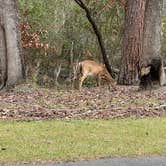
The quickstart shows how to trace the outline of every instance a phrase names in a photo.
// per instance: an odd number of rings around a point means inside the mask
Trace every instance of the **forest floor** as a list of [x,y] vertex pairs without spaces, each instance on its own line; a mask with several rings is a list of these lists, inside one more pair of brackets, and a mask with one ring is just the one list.
[[38,120],[61,119],[67,120],[74,119],[105,119],[103,120],[118,118],[123,118],[132,117],[136,118],[157,117],[166,117],[166,87],[162,87],[151,91],[138,91],[138,87],[126,86],[117,86],[117,90],[113,90],[109,91],[107,87],[103,87],[85,88],[84,87],[82,91],[69,89],[64,90],[50,89],[35,87],[30,84],[23,84],[15,87],[7,91],[0,91],[0,119],[9,120],[27,120],[25,121],[34,120]]

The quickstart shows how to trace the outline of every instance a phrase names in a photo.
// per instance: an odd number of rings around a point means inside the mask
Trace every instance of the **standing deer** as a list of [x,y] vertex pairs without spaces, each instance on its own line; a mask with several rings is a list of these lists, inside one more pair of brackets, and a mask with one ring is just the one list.
[[117,89],[115,88],[116,82],[109,73],[106,68],[103,64],[99,64],[94,61],[90,60],[85,60],[81,62],[79,62],[78,66],[79,64],[79,75],[80,73],[79,80],[79,89],[83,88],[82,87],[82,85],[85,79],[89,76],[97,76],[99,81],[98,83],[100,84],[100,80],[102,79],[106,81],[112,85],[113,89]]

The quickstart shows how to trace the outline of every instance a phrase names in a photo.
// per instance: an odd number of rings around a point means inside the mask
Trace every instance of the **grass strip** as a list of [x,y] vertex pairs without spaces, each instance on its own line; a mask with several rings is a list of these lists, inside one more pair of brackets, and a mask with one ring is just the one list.
[[22,162],[45,161],[69,161],[87,159],[91,159],[103,157],[128,156],[159,155],[166,155],[166,118],[158,118],[154,119],[152,118],[150,119],[140,119],[136,120],[132,119],[115,120],[105,121],[100,120],[94,121],[46,121],[26,122],[22,122],[0,121],[0,165],[5,163]]

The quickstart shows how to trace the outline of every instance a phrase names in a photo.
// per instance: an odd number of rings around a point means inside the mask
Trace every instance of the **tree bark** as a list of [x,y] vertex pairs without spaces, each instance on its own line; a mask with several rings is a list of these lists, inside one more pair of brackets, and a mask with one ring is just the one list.
[[7,60],[6,53],[7,55],[6,46],[5,32],[4,25],[3,17],[3,13],[2,11],[4,7],[3,3],[0,3],[0,89],[2,89],[5,85],[7,78]]
[[19,80],[23,78],[23,66],[22,64],[23,60],[21,55],[22,51],[21,46],[21,39],[19,30],[18,17],[18,13],[17,9],[16,0],[0,0],[1,7],[0,8],[1,21],[0,24],[0,35],[2,36],[0,44],[0,48],[2,51],[0,55],[0,59],[1,61],[0,66],[1,64],[0,69],[2,77],[1,84],[3,87],[4,85],[8,86],[16,84]]
[[[149,74],[151,78],[151,81],[157,81],[161,84],[159,85],[164,85],[165,83],[165,75],[164,70],[162,64],[162,60],[160,54],[161,41],[160,43],[161,35],[161,22],[162,16],[163,0],[147,0],[145,16],[144,36],[143,47],[143,53],[140,60],[140,68],[151,66],[151,69]],[[144,81],[140,83],[141,88],[145,82]]]
[[160,41],[161,35],[160,37],[161,29],[161,20],[162,14],[163,0],[147,0],[145,16],[144,36],[143,53],[141,57],[141,60],[146,62],[142,62],[144,63],[148,63],[150,61],[152,61],[152,57],[156,57],[160,58],[160,48],[161,46]]
[[143,44],[142,42],[143,38],[144,26],[144,21],[145,5],[145,1],[147,0],[127,0],[126,5],[126,10],[124,26],[124,30],[122,54],[121,66],[120,73],[118,81],[119,84],[127,85],[131,85],[135,84],[138,80],[138,70],[140,57],[142,53]]

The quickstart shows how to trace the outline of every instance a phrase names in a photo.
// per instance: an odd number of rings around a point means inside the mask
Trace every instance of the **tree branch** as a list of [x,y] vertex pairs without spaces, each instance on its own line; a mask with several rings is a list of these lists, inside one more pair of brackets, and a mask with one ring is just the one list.
[[86,12],[86,16],[88,20],[92,26],[93,29],[95,34],[96,34],[98,41],[101,51],[104,63],[105,64],[108,71],[111,75],[113,78],[114,76],[114,75],[111,67],[108,60],[105,47],[104,48],[104,43],[102,37],[102,36],[95,22],[91,16],[91,15],[90,11],[87,7],[83,2],[82,0],[75,0],[76,3]]

